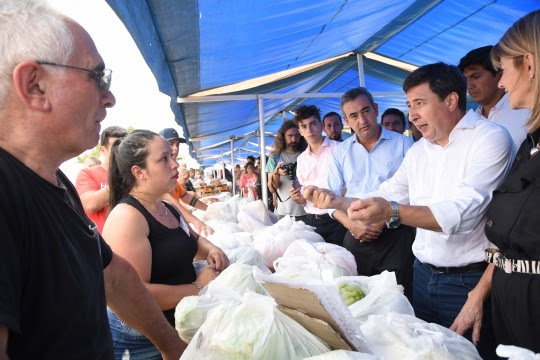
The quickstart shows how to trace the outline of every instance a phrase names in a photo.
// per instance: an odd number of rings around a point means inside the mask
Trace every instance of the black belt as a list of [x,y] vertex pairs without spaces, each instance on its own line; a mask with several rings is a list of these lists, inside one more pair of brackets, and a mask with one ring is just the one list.
[[488,265],[484,262],[480,262],[458,267],[440,267],[434,266],[430,264],[424,263],[431,271],[436,273],[443,274],[459,273],[468,272],[476,272],[485,270]]
[[323,214],[309,214],[306,216],[316,219],[325,219],[330,218],[330,215],[327,213]]

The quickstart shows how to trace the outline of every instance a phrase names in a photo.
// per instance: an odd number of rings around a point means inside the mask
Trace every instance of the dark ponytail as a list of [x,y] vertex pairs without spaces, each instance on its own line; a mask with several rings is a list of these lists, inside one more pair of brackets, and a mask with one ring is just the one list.
[[148,144],[154,137],[160,135],[148,130],[135,130],[122,139],[117,140],[112,144],[109,165],[109,171],[108,178],[110,191],[109,200],[109,210],[111,210],[123,199],[127,196],[135,184],[135,178],[131,171],[132,166],[138,166],[144,170],[146,167],[146,161],[148,154]]

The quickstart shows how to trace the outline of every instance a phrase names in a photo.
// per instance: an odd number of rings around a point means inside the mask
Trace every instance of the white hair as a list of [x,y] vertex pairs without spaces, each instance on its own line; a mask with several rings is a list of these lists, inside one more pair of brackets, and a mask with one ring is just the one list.
[[[69,19],[51,7],[43,0],[0,0],[0,53],[2,57],[0,64],[0,109],[4,106],[8,91],[12,85],[12,74],[15,67],[21,62],[31,60],[40,60],[64,64],[68,62],[74,52],[75,46],[74,36],[66,21]],[[65,71],[61,69],[51,69],[51,71]]]

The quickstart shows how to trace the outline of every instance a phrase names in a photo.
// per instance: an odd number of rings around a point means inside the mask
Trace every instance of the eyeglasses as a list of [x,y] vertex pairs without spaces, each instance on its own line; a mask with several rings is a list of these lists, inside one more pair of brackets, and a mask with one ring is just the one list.
[[38,64],[43,65],[48,65],[61,67],[80,71],[87,72],[93,75],[93,77],[96,81],[101,91],[107,92],[109,91],[111,84],[112,70],[108,69],[105,69],[101,71],[98,71],[90,69],[74,66],[60,64],[44,61],[37,61]]

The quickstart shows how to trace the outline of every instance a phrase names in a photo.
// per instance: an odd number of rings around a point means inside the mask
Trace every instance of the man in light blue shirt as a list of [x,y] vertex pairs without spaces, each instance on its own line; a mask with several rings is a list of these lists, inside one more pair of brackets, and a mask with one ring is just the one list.
[[[406,153],[413,143],[411,138],[382,128],[377,122],[378,106],[373,100],[372,95],[364,88],[356,88],[348,91],[342,96],[341,107],[345,120],[356,134],[341,143],[333,151],[327,178],[327,188],[337,194],[341,194],[344,187],[347,197],[358,197],[362,194],[377,190],[382,182],[391,177],[399,167]],[[330,213],[349,230],[344,240],[344,245],[355,257],[359,274],[368,276],[377,274],[385,270],[395,271],[398,282],[405,287],[406,295],[410,297],[412,289],[412,266],[414,259],[411,249],[414,238],[414,229],[403,225],[395,229],[382,228],[384,224],[373,224],[369,226],[360,226],[349,221],[346,213],[339,209]]]

